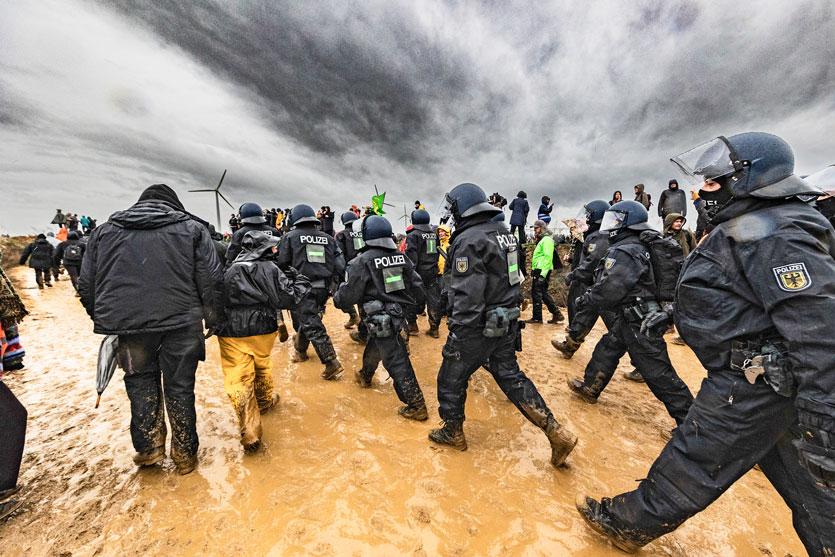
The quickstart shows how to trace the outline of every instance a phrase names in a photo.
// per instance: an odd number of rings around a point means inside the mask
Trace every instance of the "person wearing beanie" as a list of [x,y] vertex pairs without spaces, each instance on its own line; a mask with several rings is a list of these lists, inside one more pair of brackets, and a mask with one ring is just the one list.
[[36,282],[39,289],[44,289],[44,286],[48,287],[52,287],[51,278],[51,271],[53,260],[54,249],[51,243],[47,239],[45,234],[38,234],[35,241],[27,245],[20,257],[19,264],[22,265],[26,264],[28,260],[29,267],[34,270]]
[[53,266],[57,269],[62,263],[78,296],[78,279],[85,249],[85,245],[80,240],[81,237],[77,231],[72,231],[68,233],[68,239],[59,244],[55,251],[53,261]]

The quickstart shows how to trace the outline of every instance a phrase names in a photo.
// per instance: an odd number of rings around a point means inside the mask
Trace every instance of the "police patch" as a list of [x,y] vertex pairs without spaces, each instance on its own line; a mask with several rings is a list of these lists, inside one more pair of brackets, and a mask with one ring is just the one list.
[[608,256],[605,260],[604,265],[605,270],[610,270],[614,265],[616,261],[614,258],[610,258]]
[[587,252],[590,254],[594,252],[596,248],[596,244],[589,244],[587,248]]
[[462,274],[467,272],[469,268],[469,264],[468,257],[459,257],[455,259],[455,267],[457,272]]
[[795,292],[804,290],[811,285],[811,279],[804,263],[796,263],[773,268],[774,275],[781,290],[788,292]]

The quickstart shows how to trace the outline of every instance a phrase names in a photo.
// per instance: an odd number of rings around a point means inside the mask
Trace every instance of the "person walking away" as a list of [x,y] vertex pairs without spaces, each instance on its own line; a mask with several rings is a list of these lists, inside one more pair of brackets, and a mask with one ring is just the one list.
[[500,210],[489,203],[483,190],[475,184],[465,183],[457,186],[447,193],[445,209],[455,228],[448,254],[448,285],[449,333],[442,352],[443,360],[438,375],[439,412],[444,426],[429,433],[429,440],[464,451],[467,447],[463,428],[466,395],[470,376],[484,365],[507,397],[528,420],[544,432],[551,446],[551,464],[557,468],[562,465],[577,443],[577,436],[558,423],[534,384],[520,369],[516,358],[521,276],[519,269],[519,246],[516,237],[506,231],[503,225],[491,220]]
[[369,216],[361,221],[361,231],[366,247],[347,267],[346,280],[339,287],[334,296],[334,305],[343,309],[360,304],[363,309],[363,316],[368,332],[368,339],[364,349],[361,369],[356,372],[355,377],[358,384],[365,388],[369,388],[380,361],[393,380],[396,394],[403,405],[398,413],[405,418],[421,421],[429,419],[424,397],[409,357],[404,307],[421,303],[423,296],[423,288],[421,278],[410,258],[399,253],[393,239],[391,224],[382,216]]
[[39,289],[43,289],[45,285],[51,288],[51,271],[53,263],[54,248],[44,234],[38,234],[35,241],[27,245],[20,257],[19,264],[24,265],[28,261],[29,267],[34,270],[36,282]]
[[61,209],[56,209],[56,213],[51,222],[51,224],[57,225],[59,229],[64,226],[67,221],[67,216],[63,213]]
[[613,205],[623,200],[621,191],[617,190],[615,190],[613,194],[613,198],[609,202],[609,206]]
[[[60,275],[64,272],[62,271],[60,261],[54,261],[51,270],[51,274],[54,281],[58,283]],[[50,231],[46,233],[46,238],[49,243],[56,249],[62,242],[57,239],[54,232]]]
[[554,205],[551,201],[550,197],[544,195],[541,200],[541,204],[538,210],[537,219],[542,221],[546,223],[546,225],[550,224],[551,220],[551,212],[553,211]]
[[678,180],[670,179],[668,185],[668,189],[664,190],[661,194],[658,205],[658,215],[663,220],[671,213],[677,213],[684,217],[687,215],[687,201],[685,192],[679,188]]
[[661,308],[656,273],[661,274],[661,269],[653,265],[652,247],[642,237],[644,232],[654,233],[652,240],[661,235],[648,224],[648,215],[643,206],[634,201],[623,201],[610,207],[603,216],[600,231],[609,234],[609,246],[601,270],[597,275],[594,283],[581,298],[578,304],[578,311],[589,305],[603,317],[609,330],[598,343],[587,366],[584,380],[568,379],[568,385],[572,393],[589,403],[595,403],[615,372],[618,361],[627,351],[652,392],[663,404],[678,426],[682,423],[694,399],[670,362],[665,341],[640,331],[642,317]]
[[[358,221],[359,217],[352,211],[347,211],[341,215],[341,221],[344,228],[335,235],[335,239],[339,248],[342,253],[347,265],[353,260],[364,247],[364,243],[361,231],[353,231],[353,224]],[[352,306],[344,311],[349,315],[349,319],[344,326],[347,329],[352,329],[360,323],[359,315],[356,307]]]
[[78,215],[73,213],[67,213],[67,225],[68,231],[77,231],[79,226],[79,222]]
[[302,299],[291,312],[293,324],[295,330],[293,362],[302,362],[308,359],[307,352],[308,346],[312,343],[321,363],[325,366],[321,376],[324,380],[338,380],[343,370],[322,320],[322,316],[334,281],[341,281],[345,270],[344,258],[334,238],[317,229],[319,221],[310,205],[301,204],[291,208],[291,230],[282,236],[277,257],[277,263],[286,273],[291,266],[310,280],[312,288],[309,294]]
[[254,452],[261,446],[262,432],[260,415],[271,409],[280,399],[274,388],[271,354],[278,333],[277,313],[283,309],[289,309],[306,295],[310,287],[309,282],[300,276],[293,282],[274,263],[279,239],[259,231],[248,231],[242,240],[242,250],[224,274],[225,308],[226,321],[217,333],[225,389],[237,416],[241,442],[246,452]]
[[321,223],[322,231],[331,236],[334,236],[334,221],[335,217],[333,212],[329,206],[322,206],[320,212],[319,218]]
[[260,231],[278,238],[282,235],[277,229],[269,225],[262,209],[259,204],[248,202],[241,205],[239,209],[239,217],[240,226],[233,234],[228,248],[227,248],[225,265],[228,266],[234,261],[241,250],[241,242],[247,231]]
[[197,465],[198,440],[194,393],[197,363],[205,359],[203,324],[212,333],[223,320],[223,293],[222,268],[207,228],[188,214],[174,191],[165,184],[155,184],[144,190],[136,204],[113,215],[92,233],[83,258],[79,283],[81,301],[94,323],[94,333],[119,336],[118,363],[125,372],[125,386],[131,405],[131,437],[135,451],[134,461],[139,467],[154,465],[165,457],[167,431],[165,420],[166,413],[172,431],[171,456],[180,475],[190,473]]
[[519,246],[523,246],[527,240],[525,231],[529,210],[529,204],[527,200],[527,194],[523,191],[519,191],[516,198],[511,201],[509,207],[511,212],[510,221],[511,234],[517,234]]
[[228,222],[230,229],[230,231],[234,234],[237,230],[239,226],[237,215],[234,213],[232,213]]
[[[425,293],[426,311],[429,323],[429,329],[425,332],[428,336],[439,338],[439,327],[441,320],[441,284],[438,279],[439,243],[436,228],[430,224],[430,215],[426,210],[420,209],[411,213],[412,228],[408,232],[405,239],[406,243],[405,255],[410,259],[421,279]],[[419,306],[413,305],[406,308],[409,335],[418,333],[417,318],[417,313]]]
[[534,225],[534,232],[537,243],[532,256],[531,263],[532,283],[531,287],[532,309],[533,313],[532,318],[525,322],[532,324],[543,324],[542,306],[543,302],[552,315],[549,323],[558,323],[564,321],[564,317],[549,292],[549,279],[554,267],[554,260],[556,247],[552,235],[548,232],[547,225],[543,220],[537,220]]
[[85,249],[85,245],[80,241],[80,237],[77,231],[73,231],[68,234],[67,241],[60,243],[54,253],[54,266],[56,267],[62,264],[66,270],[77,295],[78,287],[78,279]]
[[648,212],[652,204],[651,199],[651,195],[644,192],[645,188],[644,184],[640,183],[634,186],[635,200],[645,207]]
[[89,233],[89,217],[85,215],[82,215],[79,220],[82,230],[82,235],[85,235]]
[[730,199],[710,219],[713,230],[688,257],[679,278],[674,311],[654,312],[645,318],[642,328],[657,336],[673,321],[708,373],[689,413],[635,490],[600,500],[585,496],[578,498],[578,510],[591,527],[621,549],[633,551],[672,531],[710,505],[742,477],[757,464],[792,511],[794,528],[809,555],[833,555],[835,546],[835,334],[835,230],[805,200],[821,192],[794,174],[794,154],[785,140],[771,134],[751,132],[717,138],[672,159],[694,178],[715,183]]

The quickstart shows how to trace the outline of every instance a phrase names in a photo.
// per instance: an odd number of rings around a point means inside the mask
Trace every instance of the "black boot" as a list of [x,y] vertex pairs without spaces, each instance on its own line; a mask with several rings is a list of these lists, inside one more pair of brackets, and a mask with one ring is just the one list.
[[590,404],[596,404],[598,400],[598,396],[589,388],[585,386],[583,380],[577,378],[567,380],[568,386],[573,393],[586,402]]
[[330,360],[325,363],[325,368],[321,375],[322,379],[329,380],[338,380],[341,376],[343,371],[343,367],[339,361],[335,359]]
[[555,338],[551,340],[552,346],[566,359],[570,359],[583,343],[576,341],[569,336],[568,336],[561,342],[557,342]]
[[544,429],[552,448],[551,464],[555,467],[559,467],[563,465],[566,459],[575,447],[578,441],[577,437],[574,433],[557,423],[553,416],[550,416]]
[[467,450],[467,445],[463,430],[463,421],[445,421],[442,428],[438,429],[433,429],[428,436],[431,441],[440,444],[448,445],[458,450],[463,451]]
[[408,323],[407,330],[408,334],[411,335],[416,335],[419,333],[419,329],[416,321],[414,322]]
[[419,421],[426,421],[428,418],[428,412],[425,403],[421,400],[420,402],[408,404],[401,407],[398,412],[402,416],[407,419]]
[[436,326],[430,326],[430,328],[426,331],[426,335],[427,335],[433,338],[439,338],[439,328]]
[[300,348],[298,332],[293,338],[293,344],[294,348],[293,353],[290,358],[291,362],[295,363],[307,361],[309,357],[306,352],[306,350],[302,351]]
[[653,539],[619,527],[614,518],[605,510],[606,498],[600,502],[588,496],[582,495],[577,498],[575,506],[590,527],[609,541],[618,548],[628,553],[634,553]]
[[558,308],[556,312],[557,313],[552,314],[552,318],[547,322],[550,324],[556,324],[565,321],[565,319],[562,313]]
[[645,380],[636,368],[631,371],[623,374],[625,378],[635,382],[644,383]]
[[359,344],[364,345],[368,342],[367,341],[366,339],[362,337],[359,331],[352,331],[349,333],[349,337],[355,342]]
[[356,326],[359,322],[359,318],[357,314],[355,313],[351,313],[348,322],[345,323],[344,328],[347,329],[351,329]]
[[361,370],[355,372],[355,382],[363,388],[370,388],[372,384],[370,377],[368,379],[362,374]]

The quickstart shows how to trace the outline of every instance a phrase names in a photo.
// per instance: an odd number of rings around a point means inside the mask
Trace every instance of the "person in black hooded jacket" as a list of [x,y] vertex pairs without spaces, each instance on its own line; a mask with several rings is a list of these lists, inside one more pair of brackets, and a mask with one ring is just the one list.
[[262,432],[260,414],[272,408],[278,400],[278,394],[274,392],[271,353],[278,332],[277,313],[282,309],[289,309],[306,295],[310,288],[309,280],[299,274],[293,282],[274,262],[279,239],[259,231],[248,231],[241,241],[242,250],[224,273],[225,303],[226,320],[218,335],[225,389],[238,418],[241,442],[247,452],[260,448]]
[[112,214],[108,222],[95,229],[88,241],[79,279],[79,291],[83,305],[94,322],[94,333],[119,336],[118,360],[125,373],[125,386],[131,405],[131,435],[136,454],[133,461],[140,466],[154,465],[164,458],[167,431],[164,416],[167,411],[173,434],[171,456],[181,474],[189,473],[196,467],[198,442],[194,401],[195,372],[198,362],[205,359],[203,324],[211,331],[222,321],[222,268],[207,228],[187,213],[173,190],[163,183],[148,187],[132,207]]
[[34,242],[30,243],[24,250],[19,261],[19,265],[25,265],[28,259],[30,269],[34,269],[36,281],[40,289],[44,289],[44,284],[48,287],[52,286],[50,273],[53,263],[54,248],[49,242],[44,234],[39,234]]
[[53,268],[57,268],[63,263],[65,269],[66,269],[74,288],[78,291],[78,278],[85,248],[85,244],[80,241],[80,234],[76,231],[69,232],[67,240],[59,244],[54,253],[53,262]]

